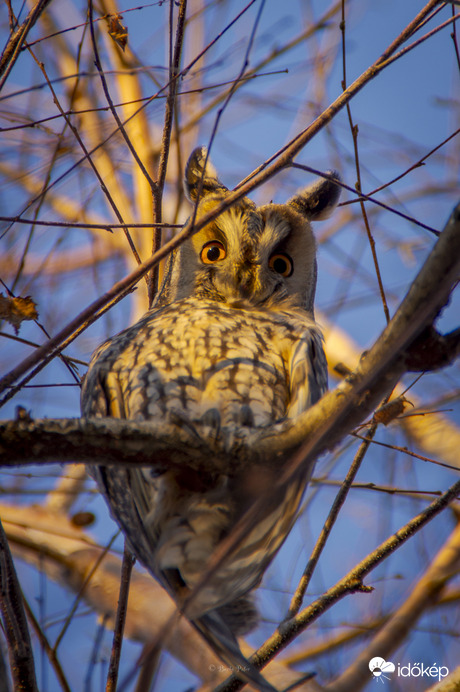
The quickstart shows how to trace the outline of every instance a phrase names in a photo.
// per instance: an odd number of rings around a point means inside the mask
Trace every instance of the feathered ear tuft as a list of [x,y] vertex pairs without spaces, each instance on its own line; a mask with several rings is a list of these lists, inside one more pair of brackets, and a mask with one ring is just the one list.
[[208,153],[206,147],[198,147],[191,154],[186,167],[184,185],[186,196],[192,202],[196,202],[198,196],[202,197],[208,194],[223,191],[227,191],[227,188],[218,180],[217,173],[209,158],[207,159]]
[[341,189],[339,183],[341,179],[338,171],[327,171],[328,178],[320,178],[307,188],[290,199],[287,203],[303,216],[304,216],[310,221],[314,221],[324,219],[329,217],[335,208],[339,200]]

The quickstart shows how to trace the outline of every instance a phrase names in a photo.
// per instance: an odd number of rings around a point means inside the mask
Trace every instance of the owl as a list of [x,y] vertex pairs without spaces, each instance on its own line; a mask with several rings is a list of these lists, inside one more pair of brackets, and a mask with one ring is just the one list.
[[[162,420],[191,428],[200,436],[211,436],[218,442],[222,431],[261,428],[294,418],[314,404],[327,389],[327,366],[320,332],[313,311],[316,283],[316,249],[310,221],[328,217],[338,201],[340,188],[337,173],[320,180],[282,205],[272,203],[259,207],[245,197],[179,246],[170,256],[155,304],[137,323],[106,342],[93,355],[82,391],[82,414],[86,417],[116,417],[137,421]],[[309,477],[306,473],[266,500],[263,511],[230,556],[202,583],[206,567],[216,549],[264,488],[274,485],[270,470],[261,467],[223,470],[216,451],[215,472],[199,473],[189,468],[169,469],[94,467],[93,473],[110,509],[138,559],[175,599],[179,607],[193,594],[184,612],[224,661],[239,668],[242,677],[264,691],[274,689],[243,657],[235,637],[252,629],[258,616],[251,595],[292,527]],[[229,193],[208,161],[205,147],[194,150],[186,166],[185,189],[197,219],[214,209]]]

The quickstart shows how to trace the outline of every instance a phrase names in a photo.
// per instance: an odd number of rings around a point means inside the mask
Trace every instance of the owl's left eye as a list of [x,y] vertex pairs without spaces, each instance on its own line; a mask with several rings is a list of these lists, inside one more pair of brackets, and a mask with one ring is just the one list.
[[213,240],[206,243],[201,250],[200,257],[204,264],[210,264],[215,263],[222,260],[226,258],[226,250],[224,246],[221,242],[216,240]]
[[289,255],[282,253],[276,253],[270,257],[269,263],[269,267],[279,274],[285,277],[291,276],[293,272],[293,262]]

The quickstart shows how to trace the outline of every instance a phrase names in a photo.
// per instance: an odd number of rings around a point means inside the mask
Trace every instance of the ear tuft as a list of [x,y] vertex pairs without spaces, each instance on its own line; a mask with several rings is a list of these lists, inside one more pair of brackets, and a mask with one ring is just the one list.
[[221,190],[228,190],[218,180],[216,171],[209,159],[207,161],[208,153],[206,147],[198,147],[192,153],[187,163],[185,174],[184,186],[187,197],[191,202],[196,202],[199,195],[204,196],[207,194]]
[[338,183],[341,179],[338,171],[326,171],[327,178],[320,178],[300,193],[291,198],[288,202],[294,209],[309,220],[314,221],[324,219],[329,217],[335,208],[340,198],[341,188]]

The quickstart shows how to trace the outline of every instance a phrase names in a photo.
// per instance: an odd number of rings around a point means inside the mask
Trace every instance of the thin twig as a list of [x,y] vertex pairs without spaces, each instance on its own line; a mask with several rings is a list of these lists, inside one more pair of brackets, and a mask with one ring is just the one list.
[[91,654],[89,660],[88,667],[85,676],[85,692],[91,691],[91,680],[97,665],[100,660],[100,654],[104,638],[105,631],[110,615],[106,613],[98,619],[98,627],[95,633]]
[[[154,220],[158,223],[162,223],[162,202],[171,141],[171,135],[174,118],[176,97],[178,86],[178,78],[180,70],[180,62],[184,37],[185,22],[187,5],[187,0],[180,0],[174,46],[174,51],[172,47],[173,17],[174,3],[170,1],[169,31],[170,35],[169,70],[169,86],[166,101],[162,140],[156,187],[153,197],[154,205]],[[152,304],[154,297],[158,289],[159,277],[159,265],[155,265],[150,272],[148,280],[149,308]],[[161,226],[156,226],[153,236],[152,254],[156,253],[161,246],[162,237]]]
[[117,688],[118,675],[124,629],[126,618],[128,602],[130,581],[131,574],[134,562],[133,556],[127,545],[126,538],[125,540],[123,559],[120,582],[120,590],[117,610],[113,635],[113,640],[109,668],[106,686],[106,692],[115,692]]
[[112,233],[114,229],[124,228],[126,227],[131,228],[148,229],[157,227],[166,228],[182,228],[182,224],[158,223],[92,223],[74,222],[28,219],[18,217],[0,216],[0,221],[4,221],[28,225],[32,224],[52,227],[94,229],[101,229]]
[[27,16],[23,23],[10,36],[7,44],[0,59],[0,76],[4,75],[0,81],[0,92],[3,87],[20,53],[21,47],[26,38],[27,34],[34,25],[42,12],[44,11],[51,0],[38,0]]
[[[370,198],[377,193],[387,188],[400,180],[414,170],[424,165],[424,162],[452,139],[460,133],[460,128],[459,128],[446,138],[402,173],[397,176],[386,183],[369,192],[367,196],[363,196],[363,198],[376,202]],[[343,202],[340,206],[346,206],[360,201],[359,197],[358,199],[354,199]]]
[[453,41],[455,53],[459,70],[460,72],[460,54],[457,37],[455,8],[454,4],[452,4],[452,15],[454,19],[452,29],[451,37]]
[[[433,496],[438,496],[442,495],[442,491],[438,490],[426,490],[410,488],[400,488],[393,486],[385,486],[379,485],[373,482],[353,482],[350,489],[363,490],[370,490],[374,492],[379,492],[391,495],[396,495],[412,499],[416,496],[418,496],[422,499],[428,499]],[[338,480],[321,477],[313,477],[310,482],[310,485],[316,485],[336,487],[341,487],[344,481],[337,479]]]
[[115,540],[119,535],[119,531],[117,531],[99,555],[83,582],[79,591],[60,631],[56,639],[53,649],[54,652],[56,652],[60,644],[72,621],[74,615],[80,603],[83,596],[83,593],[87,585],[90,581],[106,555],[110,550]]
[[298,586],[294,594],[290,604],[286,619],[290,619],[298,613],[315,568],[340,511],[347,497],[350,488],[354,480],[377,429],[377,424],[373,424],[370,428],[365,439],[360,446],[355,456],[347,474],[333,503],[303,574]]
[[[61,353],[59,356],[64,365],[76,383],[80,386],[80,378],[77,373],[77,369],[72,359]],[[50,334],[42,323],[37,319],[35,319],[34,322],[48,339],[50,338]],[[14,292],[6,285],[4,281],[0,277],[0,283],[3,285],[9,296],[14,298],[15,296]],[[19,341],[19,338],[15,339]],[[30,341],[28,345],[31,345]],[[25,343],[25,340],[22,341]]]
[[5,636],[8,646],[11,673],[15,692],[38,692],[35,674],[34,662],[30,636],[25,613],[22,594],[4,530],[0,521],[0,608]]
[[94,58],[94,63],[99,74],[103,88],[104,94],[112,114],[117,124],[118,128],[126,143],[133,157],[149,184],[153,195],[157,194],[156,193],[157,186],[149,174],[131,141],[122,122],[119,117],[110,94],[104,72],[100,60],[95,33],[93,13],[93,0],[88,0],[88,10],[89,22]]
[[45,652],[55,673],[57,679],[61,687],[64,692],[71,692],[71,689],[68,683],[64,672],[55,651],[52,648],[42,628],[36,618],[27,600],[24,597],[24,606],[27,617],[33,628],[42,648]]
[[[130,293],[132,289],[126,291],[118,295],[101,309],[88,317],[88,319],[78,326],[75,330],[70,332],[67,338],[56,348],[47,353],[44,358],[37,361],[38,365],[13,387],[7,385],[6,389],[10,389],[0,401],[0,408],[8,401],[42,370],[51,360],[60,355],[62,351],[66,348],[92,324],[96,321],[112,307],[120,301]],[[42,348],[40,345],[38,348]],[[76,361],[76,359],[70,359]]]
[[[362,192],[359,192],[354,188],[341,181],[337,181],[337,183],[341,188],[346,190],[355,195],[360,195],[352,202],[358,202],[365,200],[398,216],[414,224],[419,227],[429,231],[431,233],[436,236],[440,235],[441,232],[428,225],[370,196],[372,193],[367,195]],[[290,164],[291,167],[306,171],[327,179],[331,179],[331,176],[310,166],[303,164],[294,163]],[[345,206],[347,202],[342,203],[338,206]]]
[[460,566],[460,523],[457,526],[429,565],[425,572],[411,589],[406,599],[398,609],[390,616],[357,657],[339,677],[326,687],[331,692],[359,692],[369,681],[369,672],[366,664],[375,656],[389,657],[400,645],[428,607],[436,602],[448,581],[457,574]]
[[384,63],[385,66],[389,65],[396,61],[428,39],[450,24],[454,24],[455,26],[455,21],[460,18],[460,13],[457,13],[439,25],[423,36],[418,39],[387,59]]
[[[420,454],[413,452],[406,447],[403,447],[389,444],[374,440],[372,440],[372,444],[388,448],[394,451],[398,451],[417,459],[447,468],[451,470],[458,470],[458,468],[448,464],[432,458],[426,457]],[[355,432],[349,433],[359,439],[364,440],[365,438]]]
[[[374,238],[372,234],[364,202],[361,198],[360,201],[360,207],[367,236],[373,259],[380,295],[387,324],[390,320],[390,315],[383,285]],[[358,126],[354,124],[352,116],[350,104],[346,103],[347,114],[353,141],[354,154],[356,174],[357,178],[356,187],[359,195],[362,191],[361,172],[359,159],[358,138]],[[346,66],[345,29],[346,28],[345,13],[345,0],[342,0],[342,17],[340,26],[342,37],[342,62],[343,70],[342,88],[345,92],[347,87]]]
[[[278,629],[250,659],[257,668],[261,668],[308,626],[333,605],[349,594],[358,592],[369,593],[372,589],[363,585],[363,579],[376,567],[417,532],[448,507],[450,503],[457,498],[460,492],[460,481],[456,481],[444,494],[393,534],[360,562],[347,574],[319,598],[301,612],[297,616],[281,625]],[[244,684],[237,678],[232,676],[216,688],[214,692],[238,691]]]
[[88,151],[83,141],[77,128],[72,123],[70,119],[66,116],[55,91],[49,79],[43,63],[36,58],[32,51],[30,51],[36,62],[43,74],[52,93],[54,102],[63,117],[64,117],[81,148],[84,153],[84,159],[87,160],[98,180],[99,184],[119,222],[122,226],[132,252],[138,264],[141,265],[141,260],[130,233],[116,204],[102,178],[92,158],[92,152]]

